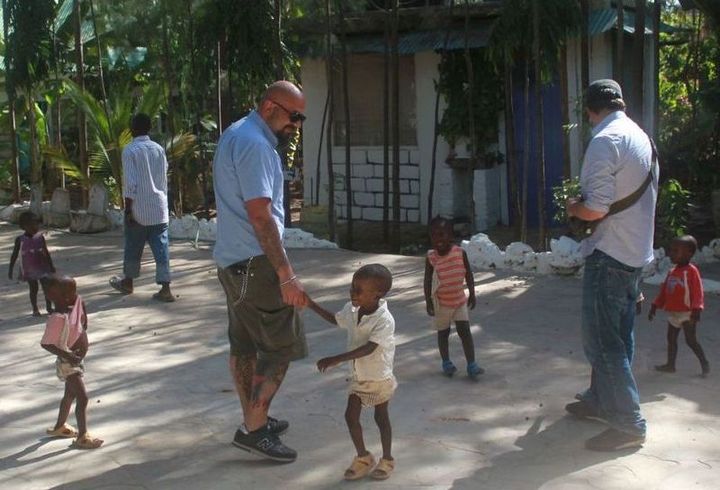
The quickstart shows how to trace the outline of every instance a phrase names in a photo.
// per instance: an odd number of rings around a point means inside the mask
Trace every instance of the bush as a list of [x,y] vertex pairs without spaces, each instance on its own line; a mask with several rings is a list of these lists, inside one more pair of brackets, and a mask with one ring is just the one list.
[[688,218],[690,196],[690,192],[682,187],[679,181],[673,179],[669,179],[660,186],[657,205],[656,216],[656,228],[655,237],[657,245],[666,246],[675,237],[686,234],[686,229]]
[[552,200],[556,209],[553,218],[558,223],[563,224],[567,222],[566,205],[567,198],[575,197],[579,197],[581,194],[580,182],[578,177],[568,179],[564,179],[561,184],[552,188]]

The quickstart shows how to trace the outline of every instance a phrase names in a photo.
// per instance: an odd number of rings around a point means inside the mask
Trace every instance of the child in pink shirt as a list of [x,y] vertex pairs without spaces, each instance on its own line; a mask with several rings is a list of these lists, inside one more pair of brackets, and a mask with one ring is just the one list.
[[670,249],[669,256],[675,266],[668,274],[656,299],[653,301],[649,315],[649,320],[653,319],[658,308],[663,309],[668,312],[668,320],[667,339],[668,343],[667,364],[655,366],[658,371],[671,373],[675,372],[675,364],[677,353],[677,342],[680,330],[684,331],[687,344],[697,356],[700,362],[703,377],[707,376],[710,370],[710,366],[696,337],[696,329],[704,303],[702,282],[699,271],[690,261],[697,248],[697,243],[694,237],[687,235],[673,239]]
[[[66,276],[51,276],[47,281],[48,298],[55,304],[55,311],[49,316],[41,343],[43,348],[56,356],[56,373],[59,379],[65,382],[65,392],[61,401],[56,425],[45,432],[52,437],[76,438],[74,447],[82,449],[94,449],[100,447],[104,441],[90,436],[87,431],[86,420],[86,411],[88,399],[83,379],[84,369],[83,360],[88,351],[87,324],[87,317],[82,299],[76,292],[76,284],[73,278]],[[73,400],[75,403],[75,413],[78,426],[78,431],[66,423]]]

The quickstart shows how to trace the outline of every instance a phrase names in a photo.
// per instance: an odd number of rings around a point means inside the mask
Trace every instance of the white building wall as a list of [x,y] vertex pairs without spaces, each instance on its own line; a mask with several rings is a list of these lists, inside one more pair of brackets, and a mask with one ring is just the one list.
[[319,202],[327,205],[327,165],[325,139],[320,150],[319,146],[324,107],[327,94],[327,80],[324,61],[320,59],[303,59],[301,66],[301,78],[306,100],[306,108],[305,112],[308,117],[303,126],[303,146],[304,200],[306,207],[315,203],[316,172],[319,154],[321,155],[320,164],[321,175],[320,198]]

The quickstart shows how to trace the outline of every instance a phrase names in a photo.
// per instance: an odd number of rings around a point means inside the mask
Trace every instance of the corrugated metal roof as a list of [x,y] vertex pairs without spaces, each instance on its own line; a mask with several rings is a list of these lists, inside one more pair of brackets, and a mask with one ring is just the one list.
[[[617,10],[613,8],[595,10],[591,12],[588,24],[588,28],[590,36],[601,34],[615,28],[617,24]],[[624,31],[630,34],[635,34],[635,11],[624,10],[623,21],[624,27]],[[653,20],[651,16],[646,16],[645,27],[645,34],[648,35],[652,34]],[[672,26],[661,22],[660,27],[660,32],[672,33],[677,30]]]
[[[446,32],[434,31],[418,31],[399,34],[398,45],[398,50],[401,55],[407,55],[423,51],[429,51],[442,50],[445,45],[447,50],[465,49],[465,30],[454,30],[449,33],[446,46],[445,42]],[[385,48],[384,37],[375,35],[355,35],[347,37],[349,51],[356,53],[383,53]],[[468,47],[473,48],[479,48],[487,46],[490,34],[490,23],[486,25],[471,27],[468,32]]]
[[[400,55],[408,55],[423,51],[434,51],[443,49],[446,33],[440,29],[430,31],[417,31],[401,33],[398,42]],[[383,53],[385,48],[384,36],[376,34],[348,35],[348,51],[355,53]],[[591,11],[588,26],[590,36],[596,36],[615,28],[617,23],[617,11],[613,8],[595,10]],[[480,22],[475,21],[469,30],[468,44],[470,48],[479,48],[487,46],[492,26],[492,20],[485,20]],[[455,27],[450,33],[447,44],[447,50],[465,49],[465,37],[464,28]],[[633,35],[635,31],[635,12],[625,10],[624,17],[624,31]],[[647,15],[646,20],[645,35],[652,34],[653,19]],[[661,32],[671,33],[677,31],[674,27],[661,22]]]

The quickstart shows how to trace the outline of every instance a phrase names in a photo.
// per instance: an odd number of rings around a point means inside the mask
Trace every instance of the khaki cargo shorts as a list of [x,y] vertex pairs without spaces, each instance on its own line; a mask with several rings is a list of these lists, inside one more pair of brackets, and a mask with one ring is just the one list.
[[258,359],[269,361],[286,362],[302,359],[307,356],[307,346],[302,321],[297,310],[283,302],[277,274],[266,256],[262,255],[216,270],[226,295],[229,321],[228,332],[231,354],[238,357],[256,355]]

